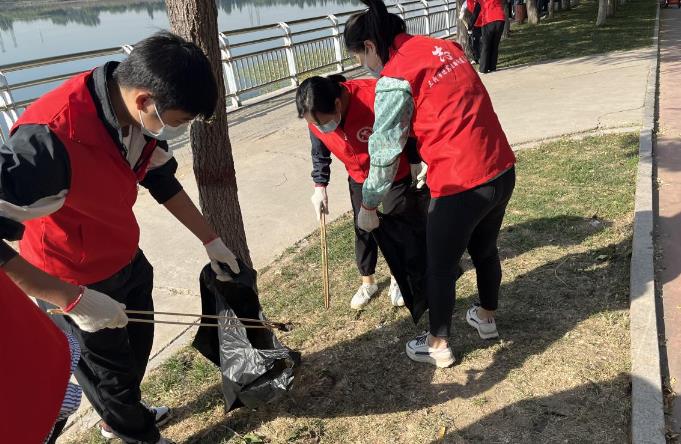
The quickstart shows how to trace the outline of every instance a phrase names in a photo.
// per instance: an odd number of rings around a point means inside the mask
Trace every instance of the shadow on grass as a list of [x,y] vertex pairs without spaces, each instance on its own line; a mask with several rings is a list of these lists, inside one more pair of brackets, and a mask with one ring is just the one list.
[[[465,428],[448,432],[443,436],[435,439],[429,444],[458,443],[497,443],[508,442],[513,443],[584,442],[584,436],[590,437],[588,442],[611,443],[627,442],[621,438],[628,435],[628,430],[614,430],[610,428],[603,428],[601,423],[588,420],[593,414],[592,408],[608,409],[615,403],[624,403],[629,408],[629,395],[621,396],[631,384],[630,375],[623,373],[611,380],[597,384],[592,381],[571,390],[559,391],[549,396],[526,399],[494,412]],[[629,418],[624,418],[624,424]]]
[[[230,429],[243,434],[277,417],[335,418],[411,411],[440,404],[455,398],[471,399],[495,386],[506,378],[513,370],[521,368],[528,359],[543,352],[581,322],[599,313],[625,309],[628,303],[628,268],[631,238],[584,252],[569,254],[533,269],[502,286],[498,324],[504,343],[482,341],[461,317],[464,310],[460,305],[453,323],[452,346],[458,362],[475,359],[476,350],[490,347],[493,351],[493,363],[483,370],[467,370],[466,383],[431,384],[435,373],[455,370],[436,370],[430,366],[411,362],[404,353],[404,343],[427,326],[424,322],[416,329],[407,317],[378,327],[357,337],[304,356],[294,387],[289,397],[256,411],[238,410],[227,415],[220,423],[195,432],[186,442],[215,443],[231,435]],[[585,219],[571,216],[533,220],[506,228],[499,239],[503,258],[517,257],[549,244],[562,248],[579,244],[596,231]],[[222,399],[217,385],[213,386],[179,409],[175,421],[180,422],[184,417],[206,411]],[[582,415],[581,421],[589,422],[589,415]],[[592,416],[598,416],[599,410],[589,410]],[[533,400],[523,402],[533,406]],[[478,432],[471,428],[471,436]]]

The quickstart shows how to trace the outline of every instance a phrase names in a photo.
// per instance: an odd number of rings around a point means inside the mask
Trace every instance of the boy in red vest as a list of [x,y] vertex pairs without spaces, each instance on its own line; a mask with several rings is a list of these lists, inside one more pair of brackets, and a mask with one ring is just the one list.
[[[12,130],[8,143],[0,148],[0,266],[23,291],[41,300],[42,309],[59,307],[70,316],[53,318],[61,329],[77,338],[83,355],[74,375],[103,422],[99,425],[105,438],[119,437],[126,442],[165,443],[157,428],[171,418],[167,407],[148,408],[141,401],[140,387],[152,346],[153,324],[128,324],[124,309],[152,311],[153,269],[138,246],[139,230],[133,211],[138,185],[142,185],[203,243],[215,271],[224,275],[219,264],[226,264],[235,272],[239,272],[235,257],[215,233],[174,177],[177,166],[166,141],[182,135],[194,119],[210,119],[216,107],[217,88],[210,62],[196,45],[163,31],[137,44],[128,58],[121,63],[111,62],[75,77],[42,97],[25,111]],[[3,240],[20,241],[21,257]]]

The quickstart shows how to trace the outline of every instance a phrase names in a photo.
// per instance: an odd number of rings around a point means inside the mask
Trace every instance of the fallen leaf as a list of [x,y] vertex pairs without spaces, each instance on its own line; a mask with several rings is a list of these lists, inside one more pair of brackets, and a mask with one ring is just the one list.
[[444,426],[442,426],[439,431],[438,435],[438,439],[440,440],[444,440],[446,436],[447,428]]

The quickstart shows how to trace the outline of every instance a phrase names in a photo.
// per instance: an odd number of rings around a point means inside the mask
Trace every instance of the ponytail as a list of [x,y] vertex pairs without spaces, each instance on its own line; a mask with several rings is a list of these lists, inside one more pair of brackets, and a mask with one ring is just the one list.
[[390,51],[396,36],[406,32],[406,24],[398,15],[389,13],[387,8],[383,0],[361,0],[368,8],[368,10],[352,15],[348,20],[345,26],[344,33],[344,39],[348,51],[356,53],[362,53],[365,49],[364,41],[369,40],[375,43],[377,48],[377,53],[384,64],[388,62]]
[[336,107],[335,100],[341,97],[342,91],[342,87],[339,83],[347,81],[344,76],[336,74],[325,78],[318,76],[311,77],[302,82],[297,89],[296,96],[296,105],[298,113],[298,117],[302,118],[309,113],[313,115],[317,113],[331,114],[335,112]]

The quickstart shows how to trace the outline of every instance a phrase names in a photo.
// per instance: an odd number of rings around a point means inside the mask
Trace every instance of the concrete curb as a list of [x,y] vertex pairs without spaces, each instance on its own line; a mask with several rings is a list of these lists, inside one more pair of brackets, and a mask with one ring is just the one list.
[[660,12],[658,8],[656,17],[651,62],[644,104],[643,124],[640,135],[639,161],[636,186],[634,228],[631,265],[630,290],[630,313],[632,401],[631,431],[633,444],[665,444],[665,423],[655,295],[654,254],[653,167],[653,153],[656,117],[657,94],[659,86],[658,76],[659,68],[659,24]]

